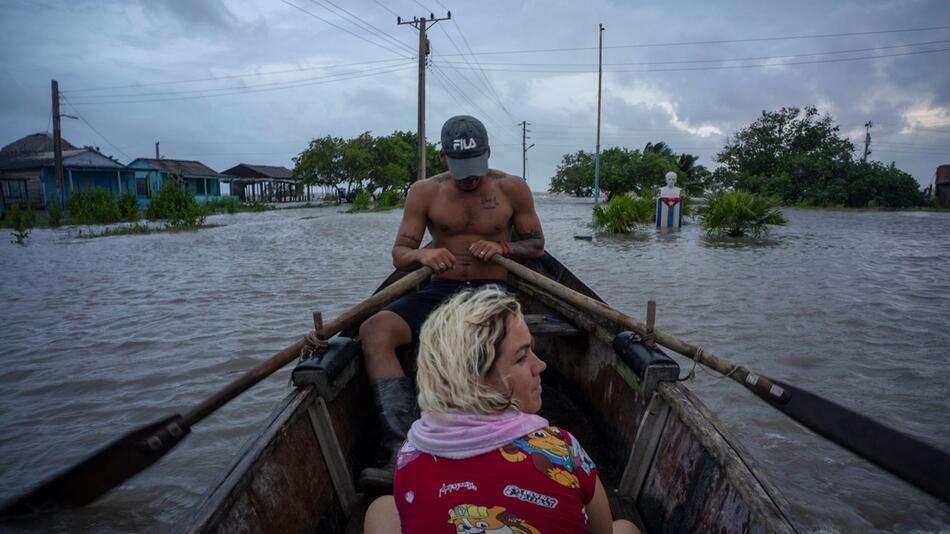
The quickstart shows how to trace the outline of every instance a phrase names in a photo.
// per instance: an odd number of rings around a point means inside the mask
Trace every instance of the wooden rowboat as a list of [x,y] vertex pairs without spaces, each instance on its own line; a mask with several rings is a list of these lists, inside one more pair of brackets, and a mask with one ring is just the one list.
[[[585,312],[511,274],[508,284],[519,296],[535,340],[536,351],[546,362],[542,415],[577,435],[598,465],[616,517],[629,517],[651,532],[796,532],[787,503],[753,460],[708,409],[682,382],[677,382],[678,365],[653,351],[640,361],[615,351],[615,338],[624,328],[607,320],[593,319]],[[184,526],[186,532],[362,532],[362,513],[372,496],[359,494],[354,482],[362,468],[374,462],[379,435],[371,392],[358,354],[326,359],[312,385],[295,389],[270,416],[261,431],[251,438],[217,483],[204,495]],[[525,265],[591,298],[602,300],[550,255]],[[401,273],[393,273],[381,288],[397,280]],[[352,329],[342,335],[356,336]]]

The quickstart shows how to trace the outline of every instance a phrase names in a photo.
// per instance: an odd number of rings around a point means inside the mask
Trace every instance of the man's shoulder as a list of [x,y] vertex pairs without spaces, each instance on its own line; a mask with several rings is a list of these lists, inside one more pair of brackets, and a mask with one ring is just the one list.
[[498,188],[502,190],[507,196],[520,197],[526,195],[530,195],[531,191],[526,182],[522,177],[510,174],[494,169],[490,169],[488,176]]

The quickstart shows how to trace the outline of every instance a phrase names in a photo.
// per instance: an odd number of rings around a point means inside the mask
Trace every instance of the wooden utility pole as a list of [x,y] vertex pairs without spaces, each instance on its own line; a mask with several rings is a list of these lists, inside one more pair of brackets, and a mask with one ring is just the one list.
[[451,12],[447,12],[447,16],[443,18],[436,18],[431,12],[428,19],[424,16],[420,18],[414,16],[412,21],[402,21],[401,17],[397,17],[397,25],[409,24],[418,30],[419,36],[418,109],[417,116],[417,149],[418,167],[417,180],[426,179],[426,153],[425,130],[425,71],[426,61],[429,49],[426,33],[427,29],[439,21],[451,19]]
[[58,80],[51,80],[52,104],[53,128],[53,146],[56,184],[57,190],[56,194],[58,202],[62,200],[64,183],[64,173],[63,168],[61,124],[60,103]]
[[602,54],[603,34],[604,28],[603,24],[599,24],[598,81],[597,116],[596,148],[595,157],[594,198],[596,207],[599,203],[600,190],[599,185],[600,163],[600,137],[601,115],[601,100],[602,78]]
[[866,131],[865,143],[864,150],[862,158],[862,162],[866,162],[868,157],[871,153],[870,149],[871,137],[870,130],[874,124],[870,121],[865,123]]
[[527,131],[526,126],[530,124],[523,120],[521,124],[522,128],[522,138],[523,160],[523,169],[522,176],[525,181],[527,181],[526,168],[526,157],[527,151],[535,145],[531,144],[530,146],[526,145],[527,138],[526,135]]

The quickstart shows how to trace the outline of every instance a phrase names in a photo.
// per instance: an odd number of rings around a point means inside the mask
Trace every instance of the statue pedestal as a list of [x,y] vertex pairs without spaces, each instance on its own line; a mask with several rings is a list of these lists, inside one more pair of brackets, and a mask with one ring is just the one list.
[[656,206],[656,228],[680,228],[682,221],[682,198],[679,196],[661,196],[657,199]]

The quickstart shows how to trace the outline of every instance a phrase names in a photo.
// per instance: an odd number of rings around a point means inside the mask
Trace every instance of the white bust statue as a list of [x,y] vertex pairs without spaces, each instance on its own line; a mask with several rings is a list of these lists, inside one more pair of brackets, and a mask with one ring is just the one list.
[[677,177],[676,173],[671,171],[665,175],[666,183],[667,185],[660,190],[660,198],[677,198],[681,196],[681,188],[675,187]]

